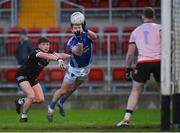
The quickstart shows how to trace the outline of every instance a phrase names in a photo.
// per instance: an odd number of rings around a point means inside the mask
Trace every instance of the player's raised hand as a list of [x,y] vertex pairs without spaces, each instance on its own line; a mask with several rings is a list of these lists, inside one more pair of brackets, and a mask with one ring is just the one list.
[[132,73],[132,68],[126,68],[126,72],[125,77],[127,81],[132,81],[132,76],[131,71]]

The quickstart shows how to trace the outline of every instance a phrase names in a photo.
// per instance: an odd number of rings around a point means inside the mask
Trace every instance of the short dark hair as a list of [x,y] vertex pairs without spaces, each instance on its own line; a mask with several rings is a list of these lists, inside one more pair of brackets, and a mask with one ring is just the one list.
[[155,10],[151,7],[145,7],[144,11],[143,9],[143,14],[145,18],[152,19],[153,19],[153,18],[155,15]]
[[41,43],[46,43],[51,42],[45,37],[41,37],[38,41],[39,45]]

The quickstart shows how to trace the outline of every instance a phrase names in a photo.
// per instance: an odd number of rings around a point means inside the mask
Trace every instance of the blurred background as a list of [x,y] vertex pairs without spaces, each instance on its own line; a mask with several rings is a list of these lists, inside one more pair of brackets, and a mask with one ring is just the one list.
[[[143,8],[149,6],[155,7],[156,13],[156,22],[160,24],[160,0],[0,0],[0,100],[1,104],[0,109],[9,109],[14,108],[13,102],[16,96],[23,96],[22,92],[18,87],[15,80],[15,76],[16,70],[19,66],[16,57],[16,48],[20,38],[20,33],[24,27],[27,31],[27,35],[35,48],[38,40],[41,36],[47,36],[52,43],[51,45],[51,49],[57,52],[64,52],[68,53],[66,46],[67,40],[71,37],[70,23],[69,19],[71,14],[76,11],[82,11],[85,15],[88,28],[97,33],[98,38],[94,43],[94,50],[93,48],[94,57],[92,61],[92,68],[89,75],[88,81],[85,83],[70,97],[65,105],[65,108],[92,108],[90,109],[99,108],[125,108],[128,96],[131,89],[131,82],[125,81],[125,57],[127,52],[129,36],[133,29],[142,23],[141,16]],[[45,102],[41,105],[35,106],[35,108],[39,108],[46,107],[56,89],[60,87],[64,76],[64,71],[58,68],[57,62],[51,61],[50,65],[42,71],[38,79],[39,79],[46,97]],[[146,108],[160,108],[160,93],[152,77],[145,86],[143,94],[137,107]]]

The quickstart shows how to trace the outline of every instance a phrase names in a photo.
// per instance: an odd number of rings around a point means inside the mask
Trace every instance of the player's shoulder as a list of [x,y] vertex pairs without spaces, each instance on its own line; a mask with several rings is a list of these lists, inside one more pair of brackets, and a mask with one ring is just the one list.
[[134,31],[133,29],[132,33],[133,35],[136,31],[137,32],[144,27],[144,23],[134,28]]
[[35,57],[37,53],[42,52],[44,52],[39,48],[35,48],[31,54],[30,57],[34,58]]
[[131,34],[135,34],[141,27],[141,26],[142,25],[138,26],[131,32]]
[[39,48],[35,48],[33,52],[34,53],[42,52],[43,51]]
[[156,23],[151,23],[151,27],[152,27],[154,31],[160,31],[161,29],[161,25]]
[[161,29],[161,24],[156,24],[155,22],[155,26],[159,29]]
[[75,36],[73,36],[68,40],[67,45],[69,46],[75,43],[76,41],[76,40]]
[[152,26],[156,28],[160,28],[162,26],[159,24],[155,23],[151,23],[151,27]]

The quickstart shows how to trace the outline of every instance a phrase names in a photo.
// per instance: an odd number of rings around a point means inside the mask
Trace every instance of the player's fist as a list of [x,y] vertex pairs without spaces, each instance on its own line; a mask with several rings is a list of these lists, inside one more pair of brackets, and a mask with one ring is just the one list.
[[127,81],[132,81],[132,73],[131,75],[132,71],[132,68],[126,68],[126,70],[125,77]]
[[58,61],[60,69],[61,68],[66,69],[66,65],[64,61],[63,60],[59,58],[57,61]]

